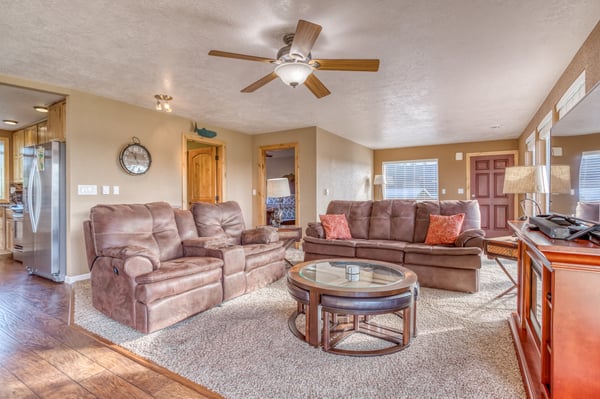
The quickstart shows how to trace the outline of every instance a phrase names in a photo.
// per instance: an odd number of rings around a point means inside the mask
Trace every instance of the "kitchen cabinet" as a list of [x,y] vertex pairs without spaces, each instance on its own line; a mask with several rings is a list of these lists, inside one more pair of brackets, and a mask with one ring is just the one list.
[[14,238],[14,226],[12,212],[11,210],[7,210],[6,212],[5,231],[5,246],[6,250],[12,252],[14,245],[13,236]]
[[44,142],[53,141],[65,141],[66,133],[66,101],[61,101],[50,106],[48,111],[47,128],[45,140]]
[[19,130],[13,133],[13,182],[23,182],[23,156],[22,152],[24,145],[24,136],[25,134],[24,130]]
[[33,125],[24,129],[24,135],[23,144],[25,147],[35,145],[38,143],[37,137],[38,129],[37,125]]
[[47,125],[48,125],[47,121],[43,121],[37,124],[37,140],[36,144],[39,143],[44,143],[48,141]]

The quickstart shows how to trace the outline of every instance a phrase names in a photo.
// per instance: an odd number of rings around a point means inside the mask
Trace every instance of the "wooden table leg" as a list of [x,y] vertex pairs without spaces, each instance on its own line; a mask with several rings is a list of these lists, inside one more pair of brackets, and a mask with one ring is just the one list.
[[321,315],[320,314],[320,295],[316,290],[311,290],[309,296],[309,310],[306,318],[307,327],[308,325],[307,338],[308,342],[313,346],[318,347],[320,342],[319,337],[320,334],[319,323]]

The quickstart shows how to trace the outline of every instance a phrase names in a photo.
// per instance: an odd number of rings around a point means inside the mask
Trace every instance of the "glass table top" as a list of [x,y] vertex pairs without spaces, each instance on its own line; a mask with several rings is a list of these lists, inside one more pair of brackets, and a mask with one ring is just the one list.
[[355,261],[317,261],[307,265],[299,271],[299,275],[305,279],[320,284],[336,287],[353,287],[357,288],[376,287],[382,287],[397,283],[405,278],[404,272],[387,266],[374,263]]

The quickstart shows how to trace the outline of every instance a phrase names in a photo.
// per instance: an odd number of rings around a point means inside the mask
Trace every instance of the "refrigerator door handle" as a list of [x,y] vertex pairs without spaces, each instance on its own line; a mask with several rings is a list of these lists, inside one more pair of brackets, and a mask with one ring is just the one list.
[[32,232],[37,233],[38,224],[41,211],[41,180],[38,167],[38,161],[36,157],[30,170],[28,182],[29,190],[27,190],[27,204],[30,211],[30,219],[32,227]]

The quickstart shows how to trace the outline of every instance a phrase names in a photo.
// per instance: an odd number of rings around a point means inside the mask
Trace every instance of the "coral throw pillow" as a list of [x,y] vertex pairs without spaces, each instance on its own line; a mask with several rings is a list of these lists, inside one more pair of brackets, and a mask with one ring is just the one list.
[[329,214],[327,215],[320,215],[319,217],[325,231],[325,239],[352,239],[350,231],[346,218],[344,214]]
[[424,244],[434,245],[443,244],[453,244],[460,233],[465,215],[464,213],[449,216],[435,215],[430,215],[429,220],[429,226]]

